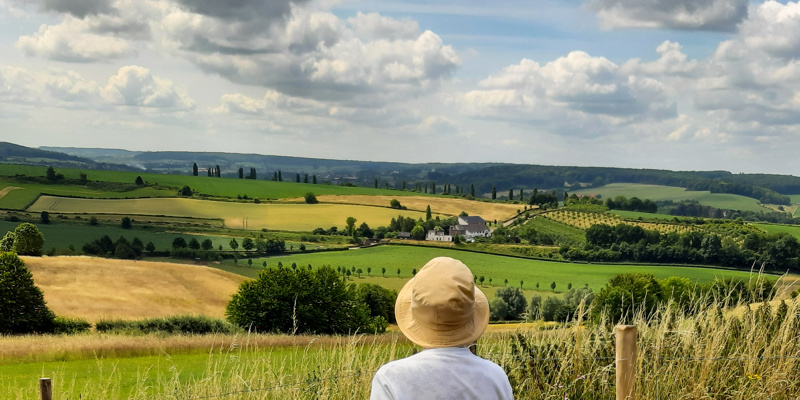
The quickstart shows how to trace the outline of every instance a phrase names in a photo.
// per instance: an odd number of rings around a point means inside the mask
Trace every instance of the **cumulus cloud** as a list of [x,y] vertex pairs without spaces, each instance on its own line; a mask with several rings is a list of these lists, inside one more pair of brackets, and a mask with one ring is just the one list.
[[190,109],[194,107],[194,101],[186,94],[177,88],[171,81],[154,76],[148,69],[138,66],[127,66],[119,69],[117,74],[109,78],[107,85],[103,89],[103,98],[110,103],[121,105],[155,108],[180,109]]
[[397,20],[387,17],[382,16],[377,13],[371,13],[365,14],[359,11],[356,16],[348,19],[348,23],[359,37],[371,39],[413,39],[419,35],[419,26],[415,21],[409,20]]
[[145,38],[148,34],[147,25],[130,21],[123,20],[117,17],[105,17],[82,20],[67,15],[60,25],[42,25],[37,33],[19,38],[16,44],[27,56],[41,56],[53,60],[69,62],[93,62],[132,56],[136,55],[136,50],[130,41],[117,35]]
[[740,33],[746,46],[750,48],[761,50],[772,56],[782,58],[798,58],[800,54],[800,3],[794,2],[783,4],[776,1],[769,0],[753,9],[748,19],[741,25]]
[[607,29],[624,28],[660,28],[690,30],[735,31],[738,24],[747,17],[748,7],[748,0],[595,0],[589,3],[589,8],[597,13],[602,25]]
[[241,21],[248,20],[258,20],[262,23],[266,20],[282,19],[290,13],[293,4],[297,5],[307,3],[309,0],[229,0],[225,1],[211,0],[176,0],[181,6],[194,13],[216,18]]
[[0,101],[5,102],[29,104],[35,102],[37,98],[36,81],[36,77],[25,69],[8,66],[0,66]]
[[[524,59],[518,64],[509,66],[481,82],[482,90],[471,91],[458,96],[455,100],[467,114],[477,116],[518,120],[533,124],[547,125],[561,132],[573,134],[590,134],[583,127],[593,119],[605,125],[622,125],[645,119],[658,120],[675,117],[675,105],[667,95],[663,83],[653,78],[622,73],[618,65],[602,57],[593,57],[583,52],[572,52],[565,56],[543,65],[531,60]],[[600,131],[594,128],[592,134]]]

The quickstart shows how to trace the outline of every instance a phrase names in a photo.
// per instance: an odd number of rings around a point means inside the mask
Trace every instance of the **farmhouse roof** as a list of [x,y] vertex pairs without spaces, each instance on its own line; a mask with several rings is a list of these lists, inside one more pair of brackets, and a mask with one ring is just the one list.
[[464,216],[459,218],[463,219],[465,223],[466,221],[466,225],[481,224],[485,224],[486,222],[482,217],[478,216]]

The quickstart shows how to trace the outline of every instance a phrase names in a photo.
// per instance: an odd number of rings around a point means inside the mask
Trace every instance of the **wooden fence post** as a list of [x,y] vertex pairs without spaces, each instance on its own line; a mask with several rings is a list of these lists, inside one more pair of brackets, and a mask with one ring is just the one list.
[[41,400],[52,400],[52,387],[50,378],[39,378],[39,384],[41,396]]
[[636,326],[630,325],[618,325],[615,327],[616,339],[616,400],[635,400],[635,371],[637,352],[637,330]]

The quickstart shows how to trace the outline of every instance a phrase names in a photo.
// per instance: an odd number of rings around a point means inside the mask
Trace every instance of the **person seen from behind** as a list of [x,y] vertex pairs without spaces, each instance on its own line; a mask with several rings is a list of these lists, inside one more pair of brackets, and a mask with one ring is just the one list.
[[431,260],[404,286],[398,295],[395,310],[398,326],[409,340],[422,347],[422,351],[409,357],[387,363],[378,370],[372,381],[370,400],[398,400],[451,399],[500,400],[513,399],[512,389],[507,376],[501,366],[472,354],[468,347],[476,342],[488,326],[489,308],[486,296],[475,286],[472,272],[460,261],[447,257],[439,257]]

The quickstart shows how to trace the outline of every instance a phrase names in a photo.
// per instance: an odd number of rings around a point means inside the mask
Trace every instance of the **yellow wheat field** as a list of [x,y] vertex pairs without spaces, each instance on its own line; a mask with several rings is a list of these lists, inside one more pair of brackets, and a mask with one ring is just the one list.
[[[457,216],[463,211],[473,216],[480,216],[487,221],[506,220],[517,215],[518,210],[524,210],[525,205],[517,204],[494,203],[462,199],[418,196],[400,196],[396,197],[388,196],[344,195],[325,195],[316,197],[319,201],[325,203],[366,205],[384,207],[388,207],[392,199],[396,199],[409,210],[426,211],[427,205],[431,207],[431,213],[452,216]],[[300,201],[303,199],[289,199],[286,201]]]
[[47,304],[58,316],[83,318],[93,323],[101,319],[135,319],[181,315],[203,315],[220,318],[224,316],[224,310],[231,296],[246,278],[216,269],[200,266],[155,262],[103,259],[80,256],[76,257],[22,257],[33,275],[35,283],[43,291]]

